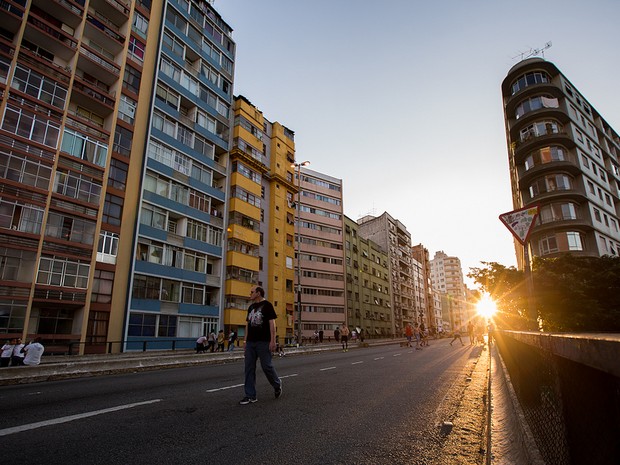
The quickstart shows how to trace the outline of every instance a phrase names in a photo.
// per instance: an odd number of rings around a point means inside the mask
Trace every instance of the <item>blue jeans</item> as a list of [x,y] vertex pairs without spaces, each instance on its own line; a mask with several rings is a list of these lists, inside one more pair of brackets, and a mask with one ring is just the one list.
[[252,398],[256,398],[256,361],[260,358],[261,367],[268,381],[274,389],[280,387],[280,379],[275,369],[272,364],[272,356],[269,347],[269,342],[265,341],[246,341],[244,358],[245,364],[245,396]]

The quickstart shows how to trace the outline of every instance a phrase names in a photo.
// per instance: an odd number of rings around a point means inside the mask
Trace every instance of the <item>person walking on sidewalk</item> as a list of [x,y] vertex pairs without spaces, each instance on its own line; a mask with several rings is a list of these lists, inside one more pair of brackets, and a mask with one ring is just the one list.
[[225,334],[223,329],[220,329],[217,336],[217,351],[225,352],[224,351],[225,341]]
[[405,328],[405,334],[407,341],[407,347],[412,347],[413,327],[412,329],[411,323],[408,322]]
[[240,402],[241,405],[257,402],[256,385],[256,360],[260,359],[261,367],[268,381],[274,389],[275,398],[278,399],[282,394],[282,382],[272,364],[272,353],[276,348],[276,329],[275,320],[277,316],[272,304],[264,298],[265,292],[261,286],[253,286],[250,293],[250,299],[252,303],[249,307],[246,322],[244,357],[245,363],[245,380],[244,384],[245,396]]
[[342,343],[343,351],[344,352],[348,351],[348,338],[350,333],[349,329],[346,324],[342,323],[340,330],[340,338]]

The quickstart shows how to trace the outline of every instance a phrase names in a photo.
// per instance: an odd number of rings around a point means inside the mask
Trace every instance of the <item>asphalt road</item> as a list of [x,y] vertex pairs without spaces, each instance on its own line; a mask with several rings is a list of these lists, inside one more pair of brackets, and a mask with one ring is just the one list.
[[257,373],[258,403],[242,406],[237,403],[243,396],[243,362],[32,384],[1,387],[0,462],[10,464],[164,464],[432,464],[469,463],[448,455],[444,446],[451,441],[442,422],[460,423],[459,408],[481,349],[448,345],[448,340],[438,340],[422,351],[392,345],[351,350],[347,352],[325,352],[293,357],[273,358],[276,368],[283,381],[283,396],[276,400],[259,367]]

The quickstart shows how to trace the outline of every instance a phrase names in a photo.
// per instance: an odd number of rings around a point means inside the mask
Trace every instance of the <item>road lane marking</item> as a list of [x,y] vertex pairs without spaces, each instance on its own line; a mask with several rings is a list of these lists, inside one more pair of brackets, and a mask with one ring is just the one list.
[[320,371],[324,371],[336,369],[336,366],[330,366],[332,367],[328,367],[320,369]]
[[357,361],[355,362],[350,363],[353,365],[364,363],[363,361]]
[[0,430],[0,436],[6,436],[21,432],[58,424],[65,423],[81,419],[99,415],[146,405],[159,402],[163,399],[154,399],[154,400],[122,405],[105,409],[57,418],[55,419],[8,428]]
[[[242,384],[239,384],[210,389],[206,390],[207,393],[211,393],[229,389],[236,388],[244,386],[243,382]],[[285,378],[294,377],[299,376],[297,375],[299,374],[295,373],[293,374],[280,376],[280,378]]]
[[375,361],[384,359],[384,357],[378,357],[373,359],[375,360]]
[[393,357],[401,356],[403,354],[400,353],[396,353],[398,354],[393,354]]

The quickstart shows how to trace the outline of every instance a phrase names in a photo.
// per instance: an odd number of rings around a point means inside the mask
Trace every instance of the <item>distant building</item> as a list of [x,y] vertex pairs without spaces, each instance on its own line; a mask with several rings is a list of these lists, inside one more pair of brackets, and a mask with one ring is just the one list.
[[412,247],[412,255],[415,262],[419,264],[420,270],[419,277],[416,281],[415,289],[416,303],[420,309],[419,313],[420,323],[424,323],[426,327],[437,330],[443,327],[443,320],[441,312],[441,300],[434,297],[434,290],[431,275],[431,265],[429,255],[429,251],[421,244]]
[[[502,83],[502,88],[513,202],[514,209],[532,205],[540,205],[540,214],[530,236],[531,257],[553,257],[566,253],[582,256],[618,255],[620,251],[619,211],[620,207],[620,136],[603,118],[555,65],[541,58],[529,58],[513,66]],[[515,241],[519,266],[523,269],[523,246]]]
[[350,327],[363,330],[367,337],[392,337],[392,323],[391,292],[387,253],[371,240],[362,238],[358,231],[359,227],[356,222],[345,216],[346,295],[347,323]]
[[299,238],[300,249],[296,255],[301,267],[302,327],[302,337],[309,337],[316,331],[323,331],[327,335],[334,330],[336,326],[346,321],[345,306],[345,299],[343,233],[344,226],[342,198],[342,180],[302,167],[300,171]]
[[468,308],[466,298],[466,288],[463,279],[463,274],[459,257],[448,256],[444,251],[438,251],[430,262],[431,274],[431,278],[433,289],[443,294],[442,305],[444,316],[444,320],[448,322],[451,330],[458,329],[467,324],[468,316]]
[[414,273],[411,252],[411,237],[405,226],[399,221],[390,216],[386,211],[378,217],[368,215],[358,220],[360,236],[373,241],[387,252],[390,277],[393,315],[392,326],[392,334],[399,337],[403,335],[405,324],[416,322],[417,317],[414,299]]

